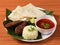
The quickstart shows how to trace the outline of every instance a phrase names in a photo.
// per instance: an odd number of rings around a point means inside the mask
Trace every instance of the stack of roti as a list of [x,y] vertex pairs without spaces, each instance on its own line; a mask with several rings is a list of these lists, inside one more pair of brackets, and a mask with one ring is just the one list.
[[46,14],[40,10],[35,6],[30,3],[30,4],[23,6],[17,6],[8,17],[10,20],[15,21],[20,20],[26,18],[38,17]]

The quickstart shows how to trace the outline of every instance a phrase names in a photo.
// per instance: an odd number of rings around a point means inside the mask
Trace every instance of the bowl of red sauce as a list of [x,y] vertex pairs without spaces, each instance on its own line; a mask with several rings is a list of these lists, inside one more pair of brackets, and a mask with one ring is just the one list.
[[38,16],[35,22],[35,24],[39,32],[43,34],[50,34],[55,28],[56,27],[54,19],[53,20],[52,16],[48,15],[44,16],[46,15],[39,17]]

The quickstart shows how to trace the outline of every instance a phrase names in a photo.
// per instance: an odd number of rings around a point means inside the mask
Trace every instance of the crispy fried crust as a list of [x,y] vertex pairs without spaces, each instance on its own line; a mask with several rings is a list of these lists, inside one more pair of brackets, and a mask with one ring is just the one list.
[[23,21],[16,21],[8,23],[5,25],[5,27],[9,27],[14,26],[21,23]]
[[26,26],[27,22],[23,21],[25,22],[21,22],[23,23],[21,24],[15,28],[15,33],[17,34],[21,34],[23,30],[24,27]]

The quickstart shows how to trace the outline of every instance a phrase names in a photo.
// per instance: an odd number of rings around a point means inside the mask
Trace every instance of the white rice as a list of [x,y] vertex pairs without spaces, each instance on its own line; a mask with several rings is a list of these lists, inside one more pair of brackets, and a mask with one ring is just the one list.
[[[24,39],[36,39],[38,36],[38,30],[36,29],[37,28],[31,25],[28,26],[26,26],[23,30],[23,31],[22,35]],[[31,27],[30,26],[34,27],[34,30],[32,31],[27,30]]]

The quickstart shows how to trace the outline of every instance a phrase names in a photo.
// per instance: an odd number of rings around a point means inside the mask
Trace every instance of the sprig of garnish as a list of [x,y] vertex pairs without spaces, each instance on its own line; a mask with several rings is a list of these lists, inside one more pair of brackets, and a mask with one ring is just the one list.
[[51,26],[49,24],[42,22],[41,25],[45,28],[49,28]]
[[34,27],[30,26],[30,29],[27,30],[31,32],[34,31]]

